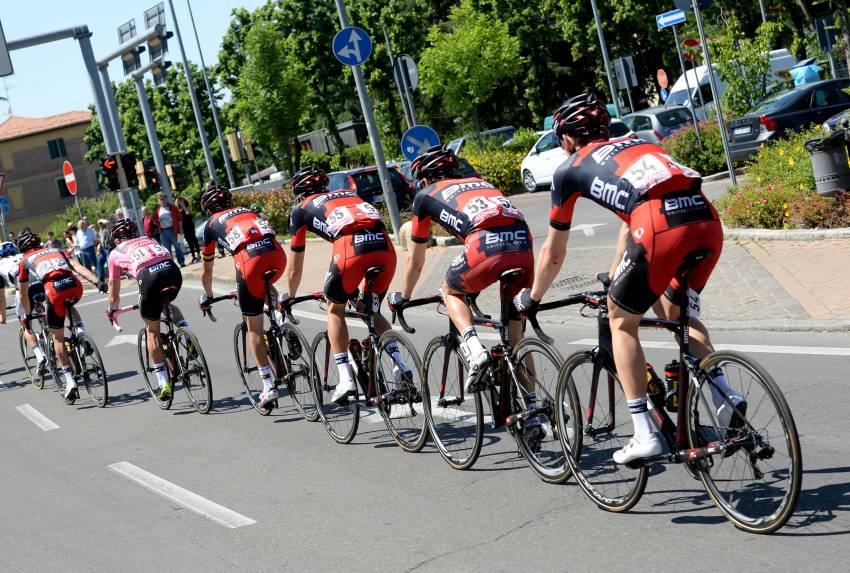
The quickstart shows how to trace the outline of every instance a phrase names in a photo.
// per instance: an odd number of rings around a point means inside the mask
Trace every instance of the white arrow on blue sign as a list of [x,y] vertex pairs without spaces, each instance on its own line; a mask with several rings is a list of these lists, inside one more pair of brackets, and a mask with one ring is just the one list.
[[674,25],[684,23],[686,20],[686,13],[682,10],[675,10],[656,15],[656,22],[659,30]]
[[367,33],[362,29],[358,27],[346,27],[336,34],[333,41],[332,48],[336,58],[342,63],[346,65],[352,66],[361,64],[367,60],[371,54],[372,50],[372,43]]
[[433,129],[425,125],[416,125],[407,130],[401,139],[400,144],[401,150],[403,154],[408,160],[412,161],[429,148],[441,144],[438,134]]

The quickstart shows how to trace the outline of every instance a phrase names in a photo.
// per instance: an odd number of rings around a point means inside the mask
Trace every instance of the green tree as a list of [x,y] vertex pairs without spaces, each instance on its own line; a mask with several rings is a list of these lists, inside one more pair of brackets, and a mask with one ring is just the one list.
[[515,76],[521,71],[522,59],[519,53],[519,41],[510,34],[506,24],[493,13],[488,14],[477,10],[471,0],[462,0],[461,4],[450,9],[449,20],[445,24],[432,26],[428,34],[429,47],[424,50],[421,57],[422,90],[431,97],[441,96],[446,109],[452,113],[463,115],[471,111],[476,130],[480,131],[478,108],[489,99],[501,81]]

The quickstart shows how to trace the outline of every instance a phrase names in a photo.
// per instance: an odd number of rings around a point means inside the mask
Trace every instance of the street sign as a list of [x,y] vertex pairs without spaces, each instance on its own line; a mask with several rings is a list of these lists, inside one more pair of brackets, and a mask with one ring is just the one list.
[[656,21],[658,29],[662,29],[674,25],[684,23],[686,20],[686,15],[684,10],[678,9],[656,15]]
[[0,77],[9,75],[13,73],[13,68],[9,51],[7,47],[5,38],[2,27],[2,23],[0,23]]
[[820,48],[826,53],[830,53],[836,41],[836,37],[834,23],[832,16],[828,16],[823,18],[819,18],[815,20],[818,40]]
[[342,63],[346,65],[353,66],[361,64],[367,60],[371,54],[372,50],[372,43],[367,33],[359,27],[350,26],[344,28],[338,32],[334,38],[332,46],[335,57]]
[[[693,7],[692,0],[673,0],[673,3],[677,9],[680,9],[690,13],[693,12]],[[711,4],[711,0],[699,0],[697,5],[701,8],[707,8]]]
[[669,81],[668,77],[666,73],[663,69],[659,69],[656,76],[659,85],[663,90],[669,86]]
[[3,216],[7,215],[10,209],[10,205],[9,198],[6,196],[0,196],[0,209],[2,209]]
[[662,102],[666,102],[666,101],[669,96],[669,94],[666,88],[661,88],[660,93],[660,98]]
[[429,148],[441,144],[438,134],[433,129],[425,125],[416,125],[405,132],[401,140],[400,145],[402,153],[408,160],[412,161]]
[[[417,90],[419,79],[419,73],[415,62],[409,55],[400,55],[395,59],[394,66],[394,77],[397,85],[401,86],[405,86],[405,80],[410,90]],[[401,74],[406,74],[403,78]]]
[[77,191],[77,185],[74,172],[70,162],[66,160],[63,164],[63,172],[64,178],[68,192],[72,195],[76,195]]
[[682,46],[685,48],[684,59],[688,61],[694,61],[696,58],[694,54],[689,50],[694,49],[699,49],[700,45],[700,41],[694,38],[689,38],[682,41]]
[[618,81],[622,89],[634,88],[638,86],[637,78],[632,57],[630,56],[615,59],[615,68]]

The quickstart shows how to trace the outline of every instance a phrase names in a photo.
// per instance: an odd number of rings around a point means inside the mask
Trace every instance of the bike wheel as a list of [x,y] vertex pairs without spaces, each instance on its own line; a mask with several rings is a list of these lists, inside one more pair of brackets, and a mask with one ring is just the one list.
[[[147,346],[147,331],[144,327],[139,331],[137,343],[139,362],[145,384],[154,401],[158,407],[164,410],[170,409],[173,401],[173,380],[172,383],[172,396],[166,400],[160,400],[159,395],[159,385],[151,363]],[[171,377],[169,372],[169,378]]]
[[[535,338],[523,338],[516,346],[513,354],[516,367],[516,375],[523,388],[533,387],[540,407],[545,409],[543,425],[544,435],[530,443],[521,427],[515,429],[514,434],[523,455],[534,472],[546,483],[562,483],[569,478],[570,472],[559,436],[559,424],[558,415],[565,417],[564,426],[568,432],[575,434],[575,426],[577,422],[577,400],[567,392],[561,401],[557,399],[557,388],[558,372],[563,361],[559,352],[551,346]],[[516,385],[517,381],[512,375],[510,382]]]
[[47,337],[47,344],[48,349],[47,358],[47,364],[46,368],[52,376],[55,388],[61,400],[67,405],[71,405],[76,401],[67,399],[64,396],[65,389],[64,378],[62,371],[62,367],[60,363],[53,344],[52,337]]
[[[380,367],[378,372],[386,392],[385,396],[378,408],[394,441],[406,452],[419,452],[424,446],[428,437],[428,425],[422,401],[428,398],[427,388],[423,388],[421,375],[422,369],[421,361],[413,344],[403,335],[394,331],[386,331],[379,340],[379,361]],[[387,350],[387,346],[393,344],[397,347],[402,360],[400,365]]]
[[[708,355],[700,364],[702,383],[691,382],[687,399],[687,419],[689,443],[692,448],[727,445],[727,450],[693,464],[711,498],[736,527],[754,533],[770,533],[784,525],[795,509],[802,481],[802,459],[799,440],[792,414],[777,384],[762,366],[747,356],[732,351],[720,351]],[[746,407],[733,407],[732,417],[727,426],[721,426],[716,413],[717,407],[712,397],[718,393],[721,405],[731,406],[727,398],[718,391],[714,382],[705,373],[720,367],[731,388],[746,398]]]
[[483,406],[480,392],[469,395],[463,395],[463,387],[466,376],[467,365],[454,341],[447,347],[447,337],[439,337],[433,339],[428,345],[423,356],[423,376],[429,399],[425,404],[426,416],[432,436],[439,452],[448,464],[455,469],[463,470],[471,468],[477,460],[483,443],[484,423]]
[[201,414],[206,414],[210,411],[213,401],[212,381],[203,351],[195,334],[185,328],[181,327],[175,331],[175,354],[177,361],[178,376],[182,383],[194,408]]
[[108,401],[108,376],[98,349],[93,338],[87,332],[79,332],[77,336],[77,346],[75,350],[78,357],[81,369],[79,373],[82,384],[86,389],[92,404],[100,408],[104,408]]
[[616,374],[606,369],[596,357],[595,353],[582,351],[569,356],[559,372],[557,395],[560,402],[573,400],[580,415],[575,418],[574,433],[570,432],[561,415],[560,438],[571,470],[582,490],[597,506],[608,511],[623,512],[633,507],[639,500],[645,488],[648,476],[648,467],[642,467],[635,469],[615,463],[612,457],[615,451],[625,446],[632,437],[632,424],[625,397]]
[[19,345],[22,358],[28,376],[33,386],[39,389],[43,389],[45,378],[45,372],[39,372],[37,366],[37,360],[33,351],[29,346],[24,335],[24,330],[21,326],[19,330]]
[[326,332],[321,332],[315,338],[311,346],[312,368],[313,372],[312,381],[320,417],[327,431],[334,440],[341,444],[351,443],[356,434],[359,426],[360,406],[356,403],[335,404],[330,400],[339,381],[338,369],[333,359],[333,353]]
[[262,415],[269,415],[273,409],[260,408],[260,395],[263,389],[263,385],[248,337],[247,327],[244,321],[237,324],[234,329],[234,349],[237,366],[244,390],[252,406]]
[[310,348],[309,343],[299,329],[289,324],[283,324],[278,342],[281,350],[282,359],[285,364],[284,380],[290,397],[296,408],[306,420],[314,422],[320,419],[315,395],[311,382],[311,375]]

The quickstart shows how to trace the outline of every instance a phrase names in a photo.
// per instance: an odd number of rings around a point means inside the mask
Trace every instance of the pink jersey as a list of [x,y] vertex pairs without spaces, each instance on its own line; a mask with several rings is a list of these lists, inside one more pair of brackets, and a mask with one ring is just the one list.
[[145,268],[163,261],[172,259],[170,253],[152,238],[142,237],[124,241],[117,245],[110,253],[108,260],[109,276],[110,280],[118,280],[123,272],[133,278],[137,278],[139,272]]

